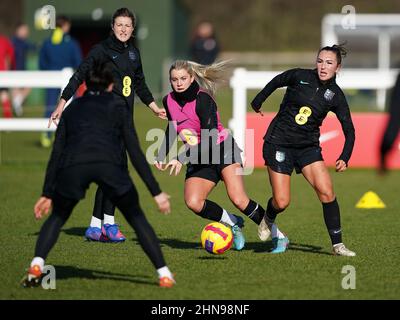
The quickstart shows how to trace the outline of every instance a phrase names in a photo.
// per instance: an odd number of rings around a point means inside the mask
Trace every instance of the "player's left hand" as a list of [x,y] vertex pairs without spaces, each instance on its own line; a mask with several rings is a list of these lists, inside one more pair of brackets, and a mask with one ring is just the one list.
[[50,198],[44,197],[40,197],[36,203],[34,207],[34,214],[36,219],[41,219],[43,216],[48,214],[50,209],[52,205],[52,201]]
[[165,166],[164,170],[165,170],[169,167],[171,167],[170,171],[170,175],[172,175],[175,169],[175,175],[176,177],[179,173],[182,167],[182,163],[177,160],[178,159],[173,159]]
[[167,116],[165,108],[159,108],[155,102],[154,101],[149,104],[149,108],[152,110],[155,115],[164,120],[168,119],[167,118]]
[[342,172],[346,170],[347,169],[347,165],[346,164],[343,160],[340,159],[336,161],[336,172]]

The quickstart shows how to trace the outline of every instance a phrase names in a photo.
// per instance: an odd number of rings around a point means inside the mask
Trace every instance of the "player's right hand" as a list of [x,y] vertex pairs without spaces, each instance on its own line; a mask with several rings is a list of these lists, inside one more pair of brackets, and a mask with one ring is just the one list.
[[154,197],[154,201],[155,200],[157,205],[160,212],[164,214],[169,214],[171,210],[170,200],[169,202],[170,197],[167,193],[163,192],[160,193],[160,194]]
[[52,201],[50,198],[44,197],[43,196],[39,198],[34,207],[34,214],[36,219],[41,219],[43,216],[48,214],[50,209],[52,205]]
[[175,159],[173,159],[165,166],[164,170],[165,170],[170,167],[171,167],[170,172],[170,174],[171,176],[174,172],[175,169],[175,176],[177,176],[181,170],[182,166],[183,166],[181,162],[179,160]]

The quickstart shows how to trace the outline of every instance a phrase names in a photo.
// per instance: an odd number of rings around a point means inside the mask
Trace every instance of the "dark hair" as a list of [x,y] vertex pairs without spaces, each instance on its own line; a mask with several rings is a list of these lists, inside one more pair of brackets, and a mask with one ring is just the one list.
[[91,91],[105,91],[108,87],[110,84],[114,82],[113,75],[111,71],[110,67],[105,64],[98,64],[100,65],[95,65],[89,72],[85,80],[86,82],[87,89]]
[[134,13],[127,8],[118,8],[114,13],[112,17],[111,25],[113,26],[117,17],[127,17],[131,18],[132,22],[132,26],[135,27],[136,23],[136,18]]
[[345,47],[343,46],[347,43],[345,42],[338,45],[334,44],[333,46],[326,46],[322,48],[318,51],[318,56],[321,51],[331,51],[335,53],[336,55],[338,64],[341,64],[342,60],[342,58],[346,57],[347,53],[347,51]]
[[57,16],[56,21],[56,25],[57,27],[61,27],[68,23],[69,24],[71,24],[71,21],[67,16],[63,15],[59,15],[61,16]]

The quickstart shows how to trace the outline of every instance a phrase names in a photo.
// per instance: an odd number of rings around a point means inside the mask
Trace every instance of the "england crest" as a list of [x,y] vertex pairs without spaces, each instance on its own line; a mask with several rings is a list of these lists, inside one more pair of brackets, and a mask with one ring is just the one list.
[[276,151],[275,159],[279,162],[283,162],[285,159],[285,153],[281,151]]
[[324,94],[324,98],[328,101],[332,100],[333,96],[334,98],[335,93],[332,91],[328,89],[327,89]]
[[129,58],[134,61],[136,60],[136,56],[134,51],[129,51],[128,54],[129,54]]

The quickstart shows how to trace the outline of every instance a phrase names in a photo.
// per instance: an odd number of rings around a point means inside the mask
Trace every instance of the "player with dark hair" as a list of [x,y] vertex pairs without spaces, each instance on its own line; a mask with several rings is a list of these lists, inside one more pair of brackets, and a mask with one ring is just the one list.
[[111,72],[106,70],[100,70],[95,67],[89,71],[89,77],[86,83],[88,88],[84,96],[73,101],[63,114],[57,129],[56,136],[51,156],[47,168],[42,195],[34,206],[35,217],[39,219],[49,212],[50,207],[53,206],[53,211],[42,227],[36,245],[35,254],[27,274],[23,280],[23,286],[34,286],[40,284],[45,259],[56,242],[62,227],[69,217],[79,200],[83,198],[90,183],[94,182],[99,185],[105,194],[122,213],[136,233],[141,246],[157,270],[159,277],[159,284],[163,287],[172,287],[175,282],[171,273],[164,260],[157,237],[147,220],[140,206],[137,192],[127,170],[125,150],[121,148],[121,141],[123,141],[132,163],[154,198],[160,211],[165,214],[170,212],[169,196],[161,191],[139,146],[136,134],[132,129],[131,118],[125,105],[121,105],[111,92],[113,84],[113,76]]
[[[134,94],[136,93],[144,104],[150,107],[154,114],[161,118],[165,118],[165,110],[157,106],[151,93],[146,84],[139,50],[134,46],[133,39],[133,33],[136,22],[136,18],[132,11],[126,8],[120,8],[113,14],[111,23],[112,35],[99,44],[95,45],[70,79],[68,84],[62,94],[56,109],[53,113],[49,122],[49,127],[52,121],[57,124],[57,122],[62,113],[66,103],[73,95],[95,64],[107,64],[111,68],[114,78],[114,85],[112,93],[117,102],[125,105],[128,111],[127,116],[132,118],[134,105]],[[125,236],[121,233],[117,224],[115,224],[114,217],[115,207],[109,199],[105,197],[101,188],[98,188],[96,195],[92,218],[90,225],[85,234],[86,238],[93,241],[108,241],[119,242],[125,240]],[[131,121],[132,126],[131,130],[135,130],[133,121]]]
[[[268,171],[270,183],[272,187],[272,197],[268,202],[266,214],[258,229],[264,240],[269,238],[271,226],[274,222],[277,215],[288,207],[290,200],[290,180],[293,169],[302,174],[314,189],[322,205],[324,218],[331,240],[334,254],[345,256],[355,256],[354,252],[346,248],[342,242],[342,235],[339,206],[333,188],[331,178],[323,160],[319,142],[320,132],[319,128],[330,110],[334,112],[340,121],[345,137],[345,143],[342,152],[336,162],[336,172],[346,171],[352,152],[355,139],[355,132],[349,108],[344,94],[335,81],[336,73],[340,70],[342,59],[346,54],[344,47],[340,45],[322,47],[318,52],[316,63],[316,69],[293,69],[286,71],[272,79],[256,96],[251,103],[252,108],[262,115],[260,109],[263,102],[278,88],[287,86],[287,90],[282,102],[278,113],[272,121],[264,138],[263,155]],[[286,239],[272,239],[283,243],[278,246],[286,248],[290,242]]]

